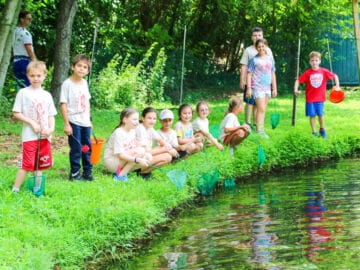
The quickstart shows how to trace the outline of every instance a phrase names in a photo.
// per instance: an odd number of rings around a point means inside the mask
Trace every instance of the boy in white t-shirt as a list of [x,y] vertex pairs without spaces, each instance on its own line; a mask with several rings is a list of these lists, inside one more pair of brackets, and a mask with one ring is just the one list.
[[21,166],[18,171],[15,182],[13,186],[13,192],[19,192],[20,187],[29,171],[34,172],[36,178],[42,179],[42,170],[52,167],[51,144],[51,135],[54,131],[55,127],[55,120],[54,116],[57,114],[52,97],[50,93],[42,89],[41,83],[45,80],[47,72],[45,63],[41,61],[31,61],[27,67],[27,75],[30,82],[30,86],[22,89],[17,93],[13,109],[13,113],[14,117],[23,122],[22,135],[22,149]]
[[[69,158],[70,160],[70,168],[69,181],[78,180],[85,180],[92,181],[93,179],[92,170],[93,166],[90,159],[91,151],[91,133],[92,125],[90,113],[90,95],[87,81],[83,77],[89,73],[90,69],[90,60],[87,56],[81,55],[77,55],[74,59],[71,67],[73,74],[62,83],[60,97],[60,106],[64,123],[64,132],[68,137],[68,141],[70,148]],[[81,163],[82,161],[83,173],[81,174]]]

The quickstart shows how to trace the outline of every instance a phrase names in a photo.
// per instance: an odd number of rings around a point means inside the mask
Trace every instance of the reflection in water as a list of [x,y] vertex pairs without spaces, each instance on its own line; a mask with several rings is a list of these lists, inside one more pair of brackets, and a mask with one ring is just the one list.
[[252,233],[253,237],[250,242],[251,243],[252,257],[254,261],[265,267],[272,259],[271,251],[271,247],[276,245],[277,236],[269,231],[269,226],[272,222],[270,216],[268,212],[268,208],[266,196],[265,192],[263,188],[263,183],[260,182],[258,192],[258,208],[253,216],[254,220],[252,223]]
[[195,209],[176,220],[176,224],[171,231],[165,233],[155,241],[148,253],[144,256],[136,258],[125,267],[118,265],[106,269],[147,270],[214,269],[218,270],[279,269],[359,269],[360,257],[360,158],[331,164],[320,169],[293,170],[276,175],[242,181],[232,193],[225,192],[205,199],[206,205]]

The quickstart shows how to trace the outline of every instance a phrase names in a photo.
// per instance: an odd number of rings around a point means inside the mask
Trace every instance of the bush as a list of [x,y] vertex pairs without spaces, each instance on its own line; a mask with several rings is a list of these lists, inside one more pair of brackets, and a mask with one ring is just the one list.
[[92,103],[95,107],[103,109],[114,109],[120,105],[129,106],[136,106],[141,107],[145,104],[150,104],[156,101],[163,101],[164,85],[166,81],[164,74],[165,63],[167,58],[164,50],[162,47],[154,59],[153,52],[158,43],[154,43],[146,53],[141,61],[139,61],[135,66],[128,60],[132,57],[128,54],[124,60],[118,55],[114,56],[105,69],[102,70],[96,80],[96,86],[91,85],[91,92],[93,99]]
[[0,117],[2,117],[6,118],[11,116],[12,114],[12,104],[13,102],[9,101],[11,100],[3,96],[1,96],[0,99]]

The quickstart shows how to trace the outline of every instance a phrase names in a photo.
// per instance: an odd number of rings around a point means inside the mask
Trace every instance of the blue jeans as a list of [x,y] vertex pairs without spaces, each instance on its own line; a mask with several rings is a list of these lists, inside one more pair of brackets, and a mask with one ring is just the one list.
[[14,61],[13,69],[16,81],[16,88],[19,89],[23,88],[30,85],[30,83],[27,77],[26,70],[29,63],[30,63],[30,59],[22,58],[22,59],[15,62]]
[[[90,160],[91,150],[91,138],[90,140],[91,132],[91,127],[84,127],[71,123],[70,123],[73,131],[72,135],[68,136],[68,141],[70,148],[70,152],[69,157],[70,159],[71,173],[75,174],[76,172],[80,171],[81,167],[80,161],[82,161],[83,171],[83,175],[88,175],[92,174],[92,165]],[[85,145],[89,146],[88,147],[88,151],[82,151],[82,147]]]

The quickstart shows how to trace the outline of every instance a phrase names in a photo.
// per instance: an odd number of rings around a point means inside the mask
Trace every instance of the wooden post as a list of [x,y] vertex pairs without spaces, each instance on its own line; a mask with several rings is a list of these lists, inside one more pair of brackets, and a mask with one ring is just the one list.
[[358,71],[359,85],[360,83],[360,33],[359,20],[358,1],[359,0],[352,0],[353,12],[354,30],[356,43],[357,55]]

